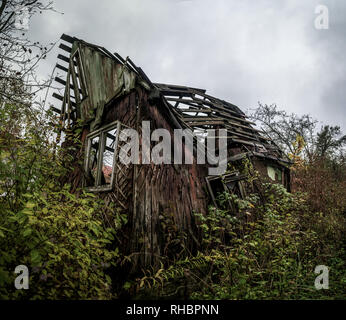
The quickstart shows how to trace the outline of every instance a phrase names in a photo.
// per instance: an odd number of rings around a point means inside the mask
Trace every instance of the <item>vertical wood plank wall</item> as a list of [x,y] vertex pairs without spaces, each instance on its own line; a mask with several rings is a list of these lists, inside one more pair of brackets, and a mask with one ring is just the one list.
[[[186,233],[186,243],[187,247],[193,247],[198,236],[194,219],[193,212],[206,213],[208,196],[205,191],[204,178],[206,174],[206,167],[194,164],[188,165],[180,165],[168,164],[156,165],[152,164],[132,165],[126,171],[127,176],[121,186],[116,186],[113,191],[100,193],[99,196],[106,200],[117,203],[116,188],[121,187],[122,193],[126,195],[126,199],[120,199],[126,204],[126,208],[119,206],[128,216],[128,226],[123,230],[127,253],[133,253],[135,264],[146,265],[158,263],[157,256],[165,253],[164,249],[166,245],[166,235],[162,227],[160,217],[170,217],[179,231]],[[173,135],[173,129],[171,125],[159,110],[160,106],[149,103],[147,94],[142,88],[138,88],[128,95],[113,102],[105,107],[104,115],[102,121],[102,126],[114,121],[118,120],[127,126],[137,130],[141,145],[141,122],[148,119],[151,123],[151,131],[157,128],[165,128]],[[84,136],[89,130],[85,129]]]

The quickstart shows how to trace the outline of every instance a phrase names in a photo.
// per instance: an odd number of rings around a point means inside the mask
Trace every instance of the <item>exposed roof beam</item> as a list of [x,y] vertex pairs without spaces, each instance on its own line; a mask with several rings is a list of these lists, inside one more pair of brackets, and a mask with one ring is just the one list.
[[73,48],[69,47],[62,43],[60,43],[59,48],[68,52],[71,53],[72,49]]
[[63,35],[59,38],[67,42],[72,43],[75,41],[75,38],[65,34],[61,34]]

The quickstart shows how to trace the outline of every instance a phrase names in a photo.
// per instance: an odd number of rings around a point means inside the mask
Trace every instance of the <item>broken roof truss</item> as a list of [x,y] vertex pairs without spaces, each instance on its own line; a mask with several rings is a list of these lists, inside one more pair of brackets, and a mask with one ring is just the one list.
[[[161,100],[168,109],[175,123],[182,128],[189,128],[194,131],[203,132],[208,129],[227,129],[227,137],[231,143],[240,144],[249,148],[245,151],[252,152],[256,152],[261,155],[285,162],[289,162],[277,146],[268,138],[264,136],[262,131],[252,127],[256,124],[248,120],[246,115],[236,106],[230,103],[206,94],[206,90],[176,85],[171,85],[151,82],[142,69],[136,66],[129,57],[123,59],[119,54],[110,52],[103,47],[88,43],[80,39],[63,34],[60,38],[70,45],[62,43],[58,47],[70,55],[69,57],[59,53],[58,58],[63,64],[57,63],[56,68],[66,73],[66,79],[55,78],[56,81],[64,86],[64,95],[53,93],[53,96],[62,102],[61,109],[52,107],[53,111],[59,113],[62,125],[69,127],[80,117],[77,106],[89,95],[85,71],[84,60],[81,52],[74,45],[80,43],[111,59],[122,66],[126,67],[145,83],[149,90],[158,92]],[[64,66],[65,63],[69,64]]]

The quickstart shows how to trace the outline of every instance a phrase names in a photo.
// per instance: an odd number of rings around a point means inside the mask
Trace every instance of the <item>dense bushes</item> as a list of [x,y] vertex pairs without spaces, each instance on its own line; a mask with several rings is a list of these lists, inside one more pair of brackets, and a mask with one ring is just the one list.
[[[263,128],[268,134],[287,154],[294,164],[291,168],[292,193],[288,193],[281,185],[256,183],[257,192],[244,199],[228,194],[220,194],[218,198],[219,206],[231,200],[234,210],[222,210],[211,207],[206,217],[196,213],[203,236],[202,244],[197,255],[187,254],[186,258],[172,260],[156,272],[149,271],[131,287],[140,297],[149,296],[156,297],[207,299],[346,299],[346,237],[346,165],[343,146],[346,142],[346,136],[342,136],[340,127],[322,126],[320,131],[316,132],[317,121],[305,114],[301,117],[278,110],[275,106],[260,105],[252,118],[261,122]],[[317,265],[326,265],[329,269],[329,290],[316,290],[314,283],[317,276],[314,272]],[[257,176],[256,172],[250,170],[249,182],[254,182]]]
[[[259,185],[260,194],[253,193],[245,199],[225,193],[219,195],[218,200],[220,204],[232,201],[237,212],[210,207],[207,216],[195,213],[203,237],[197,254],[192,254],[179,245],[185,236],[179,232],[170,233],[169,242],[179,249],[179,256],[167,251],[160,269],[138,271],[134,279],[127,275],[127,270],[122,270],[123,277],[113,284],[108,272],[112,267],[119,267],[126,258],[119,256],[116,232],[127,220],[115,208],[94,196],[81,190],[72,194],[69,186],[62,183],[63,179],[78,162],[70,156],[72,150],[64,150],[63,155],[59,147],[53,143],[56,125],[52,117],[45,118],[41,112],[22,106],[2,104],[0,113],[0,299],[111,299],[127,292],[127,297],[140,298],[246,299],[285,299],[336,298],[345,299],[345,263],[346,259],[345,242],[346,227],[345,214],[345,166],[343,158],[320,157],[306,162],[296,155],[293,173],[293,194],[288,193],[281,185],[269,184]],[[27,265],[30,272],[29,290],[16,290],[14,286],[16,265]],[[315,275],[314,270],[317,265],[329,266],[329,290],[316,290],[314,286]],[[78,148],[79,134],[77,129],[74,134],[66,137],[75,141],[67,148]],[[249,179],[252,183],[258,177],[251,169]],[[171,228],[170,219],[161,221]]]
[[344,158],[342,156],[333,158],[323,157],[316,157],[309,162],[299,161],[292,169],[292,185],[293,191],[306,192],[308,201],[311,208],[316,211],[321,211],[327,214],[334,210],[341,211],[346,210],[346,198],[345,194],[346,186],[346,163]]
[[[104,214],[109,214],[110,208],[104,207],[101,201],[96,199],[94,195],[84,193],[78,197],[69,193],[69,185],[58,191],[46,189],[38,193],[23,195],[23,208],[16,212],[2,208],[1,223],[0,294],[2,298],[65,299],[106,299],[112,298],[110,277],[104,271],[117,262],[118,250],[111,246],[116,229],[102,224],[102,218]],[[13,272],[16,266],[22,264],[28,266],[30,273],[30,279],[29,290],[16,290],[14,286],[15,275]],[[119,219],[113,222],[117,226],[121,225],[121,217],[114,215]],[[113,218],[115,211],[111,211]]]
[[[290,299],[345,298],[345,265],[346,257],[343,242],[345,227],[345,217],[339,212],[326,214],[311,211],[304,194],[290,194],[280,185],[265,184],[264,189],[264,201],[253,195],[243,201],[232,195],[232,199],[240,209],[241,214],[250,216],[255,212],[259,219],[245,224],[227,211],[221,211],[211,207],[206,217],[199,215],[204,236],[203,246],[198,255],[175,261],[152,276],[147,276],[138,286],[140,295],[144,294],[156,297],[180,297],[198,299]],[[315,275],[314,270],[317,265],[326,265],[330,268],[329,290],[316,290],[314,286]]]
[[[0,262],[0,298],[5,299],[108,299],[115,296],[111,289],[111,280],[106,270],[117,263],[118,250],[115,246],[114,235],[123,222],[123,216],[118,214],[116,208],[105,204],[94,195],[82,192],[71,194],[69,186],[59,183],[61,177],[65,176],[74,160],[69,158],[67,153],[60,154],[59,146],[55,146],[52,142],[54,135],[54,118],[28,106],[3,104],[0,110]],[[16,290],[14,284],[16,276],[14,270],[17,265],[26,265],[29,269],[30,275],[29,290]]]

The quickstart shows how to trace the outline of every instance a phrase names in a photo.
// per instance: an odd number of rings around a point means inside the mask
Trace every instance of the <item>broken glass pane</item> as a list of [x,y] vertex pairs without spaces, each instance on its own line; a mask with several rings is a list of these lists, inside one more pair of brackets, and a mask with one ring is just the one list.
[[105,148],[103,153],[101,182],[101,186],[102,185],[110,184],[113,170],[113,162],[115,150],[115,147],[117,130],[116,128],[105,132]]
[[90,140],[90,149],[87,174],[88,181],[88,185],[91,186],[95,186],[96,184],[97,174],[98,160],[100,144],[100,140],[99,136],[95,137]]

